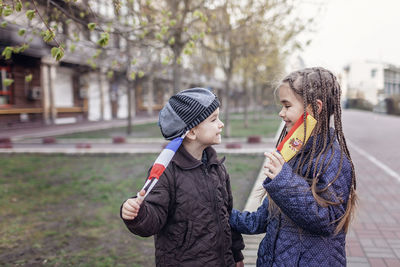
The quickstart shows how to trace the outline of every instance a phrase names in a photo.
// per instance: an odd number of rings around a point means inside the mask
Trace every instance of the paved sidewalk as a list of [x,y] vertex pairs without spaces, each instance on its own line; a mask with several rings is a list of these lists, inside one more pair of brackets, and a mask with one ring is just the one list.
[[[122,127],[127,125],[127,120],[116,119],[112,120],[96,121],[70,124],[48,125],[40,127],[29,128],[7,129],[0,129],[0,137],[8,137],[12,139],[12,141],[16,141],[28,138],[38,138],[48,136],[54,136],[73,133],[105,129],[109,128],[118,127]],[[150,122],[154,122],[158,121],[158,117],[152,116],[153,117],[145,116],[140,117],[135,117],[132,121],[132,125],[141,124]]]

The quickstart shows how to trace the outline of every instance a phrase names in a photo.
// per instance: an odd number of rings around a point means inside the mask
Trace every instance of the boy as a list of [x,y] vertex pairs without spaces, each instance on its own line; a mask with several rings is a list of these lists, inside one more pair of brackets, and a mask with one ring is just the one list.
[[[155,235],[155,253],[157,266],[236,266],[243,266],[243,257],[241,251],[244,247],[243,239],[240,234],[231,231],[229,224],[229,218],[232,208],[232,197],[229,177],[223,164],[224,159],[218,161],[216,151],[210,146],[221,142],[221,133],[224,125],[219,119],[219,100],[210,90],[202,88],[191,88],[183,91],[171,97],[159,114],[159,124],[162,134],[166,139],[171,140],[187,132],[184,140],[156,185],[148,195],[143,202],[137,198],[131,198],[124,202],[121,208],[121,216],[129,230],[133,233],[144,237]],[[139,195],[144,196],[145,192],[142,190]]]

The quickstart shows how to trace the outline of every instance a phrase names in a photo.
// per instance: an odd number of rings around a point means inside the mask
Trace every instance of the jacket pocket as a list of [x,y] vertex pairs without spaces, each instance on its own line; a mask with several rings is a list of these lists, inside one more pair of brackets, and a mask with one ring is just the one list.
[[187,224],[187,230],[183,238],[183,242],[182,246],[179,250],[179,257],[181,260],[185,260],[185,255],[188,256],[190,257],[188,258],[194,258],[192,257],[196,255],[190,255],[190,253],[187,253],[187,250],[190,249],[190,248],[192,244],[192,239],[193,225],[192,221],[188,221]]
[[190,245],[191,244],[193,225],[192,221],[188,221],[188,224],[186,233],[184,237],[183,242],[182,251],[186,250]]

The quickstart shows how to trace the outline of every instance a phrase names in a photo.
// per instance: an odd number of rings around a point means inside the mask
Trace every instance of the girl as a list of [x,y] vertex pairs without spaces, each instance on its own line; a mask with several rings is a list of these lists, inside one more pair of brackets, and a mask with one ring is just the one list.
[[[233,229],[244,234],[254,234],[267,233],[259,246],[257,262],[257,266],[346,266],[345,243],[345,238],[354,209],[356,200],[356,182],[354,168],[342,130],[340,99],[341,90],[336,78],[331,72],[323,68],[307,68],[290,74],[284,79],[278,89],[282,108],[279,115],[286,124],[277,143],[282,140],[301,116],[305,119],[307,112],[318,121],[311,136],[307,142],[293,158],[286,162],[277,151],[265,154],[270,160],[264,165],[266,178],[263,185],[267,196],[256,212],[240,212],[234,209],[229,220]],[[330,121],[333,116],[334,128],[330,128]]]

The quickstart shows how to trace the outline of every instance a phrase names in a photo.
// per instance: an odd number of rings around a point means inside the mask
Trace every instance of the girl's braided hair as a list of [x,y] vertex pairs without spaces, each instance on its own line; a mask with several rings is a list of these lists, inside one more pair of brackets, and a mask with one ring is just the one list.
[[[306,118],[306,108],[310,106],[314,115],[316,116],[317,124],[314,131],[324,137],[322,142],[317,142],[317,138],[313,138],[313,142],[309,153],[304,153],[304,149],[299,152],[299,162],[294,171],[298,174],[310,178],[306,178],[311,185],[311,191],[318,204],[323,207],[330,205],[340,205],[344,202],[339,196],[335,196],[336,201],[324,198],[322,195],[328,192],[329,187],[339,178],[343,164],[343,158],[345,154],[351,165],[352,171],[352,180],[349,198],[345,212],[341,217],[337,219],[338,224],[335,231],[336,234],[342,230],[347,231],[356,206],[356,180],[354,166],[347,146],[342,127],[341,114],[341,106],[340,102],[341,88],[335,76],[329,70],[319,67],[314,68],[308,68],[293,72],[284,78],[282,82],[287,83],[296,94],[302,97],[304,106],[304,122]],[[318,179],[325,173],[333,158],[332,152],[327,164],[323,164],[333,146],[335,138],[327,138],[330,134],[331,116],[334,120],[334,136],[339,144],[341,153],[340,158],[340,163],[335,178],[323,188],[317,188]],[[272,215],[277,213],[276,204],[271,201],[270,210]],[[281,142],[287,133],[285,126],[278,140],[277,145]],[[318,114],[317,100],[322,101],[322,109]],[[316,157],[315,167],[311,174],[311,161]],[[306,174],[302,175],[301,171],[306,163],[309,163],[307,167]],[[304,137],[306,130],[304,129]]]

